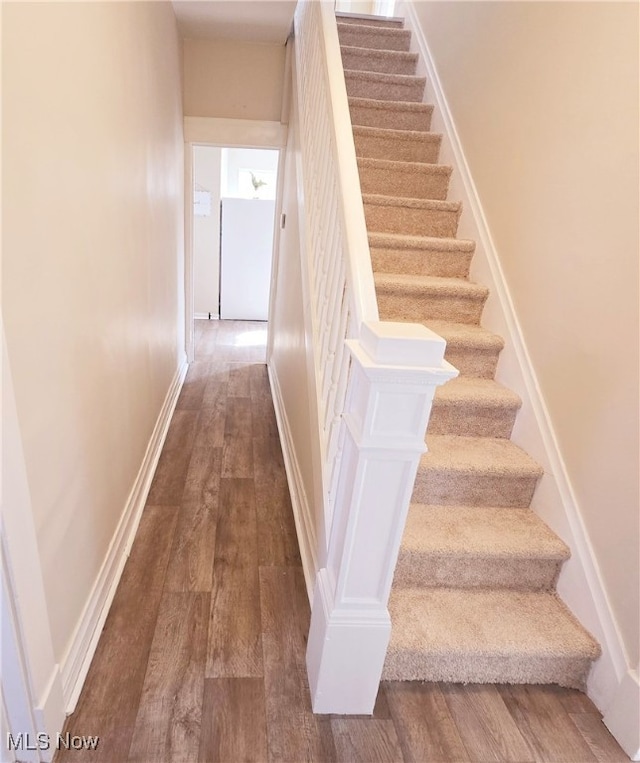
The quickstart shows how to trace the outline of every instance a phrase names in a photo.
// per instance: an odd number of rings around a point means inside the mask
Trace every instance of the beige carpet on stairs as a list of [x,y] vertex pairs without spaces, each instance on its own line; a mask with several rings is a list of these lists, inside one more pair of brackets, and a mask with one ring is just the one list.
[[494,379],[503,340],[480,325],[488,288],[468,280],[475,243],[456,238],[462,204],[448,195],[451,167],[438,163],[442,136],[430,132],[433,107],[422,102],[426,80],[416,74],[418,55],[410,51],[411,34],[399,19],[385,20],[339,13],[337,20],[379,307],[382,319],[422,322],[447,340],[446,358],[459,369],[461,376],[436,391],[427,437],[428,451],[421,460],[391,593],[392,636],[383,674],[386,679],[492,683],[551,683],[581,688],[601,648],[558,598],[554,588],[562,565],[570,555],[567,546],[528,508],[543,469],[509,439],[522,401]]

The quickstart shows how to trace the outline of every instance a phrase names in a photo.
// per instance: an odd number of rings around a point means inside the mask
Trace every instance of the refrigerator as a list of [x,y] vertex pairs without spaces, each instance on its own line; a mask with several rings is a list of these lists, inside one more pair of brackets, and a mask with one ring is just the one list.
[[226,319],[267,321],[268,316],[274,231],[275,200],[223,198],[221,204],[220,289],[220,319]]

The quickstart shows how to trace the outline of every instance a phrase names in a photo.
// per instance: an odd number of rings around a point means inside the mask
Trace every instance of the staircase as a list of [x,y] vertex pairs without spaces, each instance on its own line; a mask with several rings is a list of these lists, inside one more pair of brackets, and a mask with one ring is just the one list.
[[428,451],[421,460],[395,574],[389,606],[393,628],[383,673],[384,679],[492,683],[553,683],[581,689],[600,648],[555,594],[555,583],[570,550],[528,507],[543,469],[509,439],[522,401],[493,379],[504,340],[480,326],[488,289],[468,279],[475,242],[456,238],[461,203],[447,198],[452,168],[438,163],[441,136],[429,132],[433,107],[422,102],[426,79],[416,76],[417,54],[410,52],[411,34],[399,19],[386,20],[338,14],[338,29],[381,320],[420,322],[447,340],[446,359],[460,371],[460,376],[437,390],[427,433]]

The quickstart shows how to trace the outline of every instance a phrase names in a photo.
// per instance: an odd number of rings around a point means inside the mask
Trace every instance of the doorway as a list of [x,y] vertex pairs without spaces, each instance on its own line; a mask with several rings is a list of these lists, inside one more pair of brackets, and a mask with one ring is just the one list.
[[193,196],[192,228],[193,262],[193,319],[267,320],[274,244],[274,228],[277,188],[279,150],[201,145],[192,148],[193,176],[192,188]]
[[336,0],[335,6],[335,10],[339,12],[368,15],[390,17],[394,15],[396,0]]

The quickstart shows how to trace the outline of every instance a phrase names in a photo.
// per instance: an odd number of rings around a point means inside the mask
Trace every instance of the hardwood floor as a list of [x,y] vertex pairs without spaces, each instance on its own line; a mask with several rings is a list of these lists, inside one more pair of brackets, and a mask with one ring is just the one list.
[[419,763],[484,763],[488,761],[606,763],[628,760],[601,722],[600,713],[583,694],[555,687],[454,685],[387,682],[381,686],[373,717],[319,716],[312,714],[305,665],[305,653],[310,614],[265,364],[266,323],[196,321],[196,360],[188,371],[134,543],[75,712],[67,720],[64,731],[77,736],[100,736],[97,750],[60,750],[55,762],[148,763],[266,761],[382,761],[415,761]]

